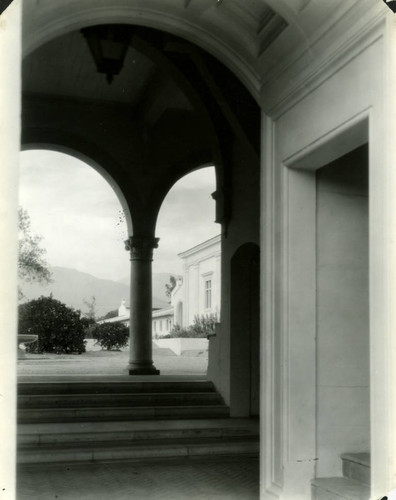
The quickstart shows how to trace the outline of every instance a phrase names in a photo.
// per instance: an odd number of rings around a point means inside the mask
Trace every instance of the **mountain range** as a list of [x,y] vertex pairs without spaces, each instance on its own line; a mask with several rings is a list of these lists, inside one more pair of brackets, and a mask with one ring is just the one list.
[[[123,299],[125,299],[128,306],[130,295],[129,278],[125,277],[118,281],[102,279],[96,277],[90,274],[78,271],[74,269],[59,267],[51,267],[52,280],[49,284],[29,283],[21,283],[20,287],[24,296],[23,302],[37,298],[41,296],[48,296],[52,293],[53,298],[59,300],[68,306],[80,310],[84,313],[89,309],[86,302],[91,303],[94,296],[95,298],[95,311],[97,319],[112,310],[118,309]],[[169,300],[165,293],[165,284],[169,282],[170,274],[166,273],[153,274],[153,308],[159,309],[169,306]]]

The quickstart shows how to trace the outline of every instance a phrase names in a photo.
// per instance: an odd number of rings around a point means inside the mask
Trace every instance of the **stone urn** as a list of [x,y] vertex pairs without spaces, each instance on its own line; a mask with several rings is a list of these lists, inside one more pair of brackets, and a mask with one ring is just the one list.
[[21,343],[22,344],[28,344],[32,343],[38,339],[38,335],[20,334],[22,335],[18,335],[18,359],[24,359],[26,356],[25,351],[20,348]]

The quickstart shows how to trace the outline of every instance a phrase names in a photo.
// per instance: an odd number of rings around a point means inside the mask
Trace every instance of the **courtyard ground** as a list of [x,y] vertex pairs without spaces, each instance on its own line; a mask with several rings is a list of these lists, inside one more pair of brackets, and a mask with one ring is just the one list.
[[[49,376],[53,375],[62,376],[88,375],[92,376],[115,375],[127,375],[127,368],[129,356],[128,348],[120,351],[88,351],[80,355],[34,354],[27,353],[25,359],[18,361],[18,376]],[[158,349],[153,343],[153,358],[154,364],[160,371],[161,375],[184,375],[201,377],[206,375],[207,367],[207,351],[192,351],[178,356],[168,349]]]

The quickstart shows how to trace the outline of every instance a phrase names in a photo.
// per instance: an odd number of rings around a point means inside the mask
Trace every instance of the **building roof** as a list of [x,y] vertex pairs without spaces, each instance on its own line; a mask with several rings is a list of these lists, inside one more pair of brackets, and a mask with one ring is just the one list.
[[165,316],[169,316],[174,314],[174,307],[172,306],[165,308],[154,311],[153,310],[152,317],[155,318],[159,318]]
[[[156,310],[161,309],[168,307],[169,307],[169,303],[161,299],[154,297],[152,297],[152,310]],[[130,305],[129,298],[126,302],[125,300],[125,305],[126,309],[130,310]]]
[[220,234],[218,235],[203,242],[202,242],[195,246],[185,251],[178,254],[179,258],[184,258],[189,256],[197,252],[206,248],[208,248],[217,244],[221,242],[221,236]]

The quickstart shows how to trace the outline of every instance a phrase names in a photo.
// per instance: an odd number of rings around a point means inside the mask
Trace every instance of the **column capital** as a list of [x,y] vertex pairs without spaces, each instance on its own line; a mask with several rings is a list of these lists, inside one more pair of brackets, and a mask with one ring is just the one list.
[[130,252],[131,260],[138,260],[151,261],[153,258],[153,249],[158,247],[159,238],[143,236],[130,236],[125,242],[125,249]]

